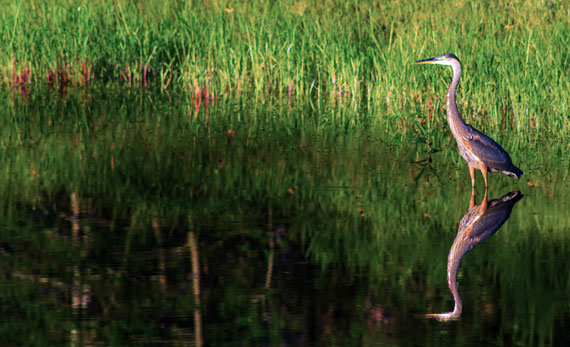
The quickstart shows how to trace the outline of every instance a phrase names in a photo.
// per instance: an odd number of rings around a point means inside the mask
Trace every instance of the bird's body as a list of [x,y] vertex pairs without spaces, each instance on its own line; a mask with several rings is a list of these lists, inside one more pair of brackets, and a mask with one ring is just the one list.
[[472,180],[472,186],[474,186],[474,170],[477,169],[482,172],[487,188],[487,172],[497,173],[501,173],[518,178],[524,173],[513,164],[509,155],[503,148],[492,139],[463,121],[459,114],[456,101],[456,92],[461,73],[461,66],[458,58],[452,54],[446,54],[438,57],[415,62],[418,64],[433,64],[448,65],[452,67],[453,71],[453,79],[449,87],[446,98],[447,110],[447,120],[452,133],[457,142],[458,147],[461,155],[468,163]]

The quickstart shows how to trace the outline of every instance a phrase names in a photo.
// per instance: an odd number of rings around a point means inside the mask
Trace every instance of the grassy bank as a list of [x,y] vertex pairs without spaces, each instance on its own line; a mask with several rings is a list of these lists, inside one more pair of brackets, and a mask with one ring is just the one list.
[[490,4],[482,1],[466,2],[396,2],[392,3],[325,1],[240,2],[216,1],[207,3],[154,0],[140,2],[107,0],[94,3],[86,1],[37,1],[31,2],[1,1],[0,30],[0,83],[6,88],[15,88],[23,92],[48,85],[63,91],[73,87],[88,87],[100,83],[167,91],[180,90],[204,103],[215,104],[220,98],[239,97],[258,103],[277,98],[285,102],[342,103],[373,110],[382,118],[412,121],[421,116],[429,128],[433,116],[445,114],[441,103],[450,74],[449,68],[413,66],[412,61],[449,52],[457,54],[464,63],[464,76],[459,92],[460,109],[470,122],[499,128],[507,125],[524,132],[545,130],[559,134],[568,133],[570,88],[570,12],[565,2],[519,1]]

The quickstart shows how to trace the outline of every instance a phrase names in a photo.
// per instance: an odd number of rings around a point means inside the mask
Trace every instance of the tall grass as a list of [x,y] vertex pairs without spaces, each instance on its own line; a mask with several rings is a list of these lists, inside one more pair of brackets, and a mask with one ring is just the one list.
[[47,84],[64,88],[101,83],[134,87],[139,86],[163,90],[181,90],[190,95],[213,102],[220,98],[234,96],[261,103],[274,98],[287,99],[290,92],[292,101],[345,104],[375,110],[378,116],[385,119],[413,121],[419,117],[428,128],[441,124],[444,107],[441,102],[451,73],[439,67],[418,67],[411,64],[414,60],[451,52],[459,56],[464,65],[464,75],[459,92],[459,106],[467,120],[477,125],[496,129],[509,125],[518,130],[518,136],[541,136],[545,130],[559,135],[569,133],[570,12],[565,2],[537,1],[519,1],[492,3],[483,1],[434,3],[430,1],[402,2],[287,1],[269,2],[255,0],[248,2],[215,1],[206,3],[154,0],[140,1],[66,1],[1,2],[0,27],[0,81],[5,88],[21,86],[22,82],[34,88]]

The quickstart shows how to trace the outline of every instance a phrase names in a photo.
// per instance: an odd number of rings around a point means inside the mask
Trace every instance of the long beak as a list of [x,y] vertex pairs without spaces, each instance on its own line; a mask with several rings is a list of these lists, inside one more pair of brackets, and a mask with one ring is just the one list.
[[414,64],[432,64],[436,62],[438,60],[435,58],[431,58],[427,59],[421,60],[415,62]]

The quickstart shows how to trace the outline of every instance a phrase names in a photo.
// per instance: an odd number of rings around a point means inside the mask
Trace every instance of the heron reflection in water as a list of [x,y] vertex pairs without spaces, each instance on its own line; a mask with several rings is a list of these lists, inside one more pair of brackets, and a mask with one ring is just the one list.
[[468,211],[461,220],[458,232],[449,252],[447,268],[447,279],[449,288],[456,303],[452,312],[429,314],[424,315],[425,318],[432,318],[444,321],[455,320],[460,318],[462,311],[462,300],[458,290],[457,275],[460,263],[464,255],[475,246],[495,233],[506,221],[509,217],[514,206],[524,196],[518,191],[508,193],[499,199],[487,201],[487,191],[481,204],[475,206],[475,197],[472,193]]
[[447,118],[449,126],[453,135],[456,140],[461,155],[468,163],[473,189],[475,182],[475,168],[481,171],[485,181],[485,185],[487,188],[487,172],[502,173],[509,176],[518,178],[524,173],[513,164],[509,155],[503,148],[492,139],[463,121],[458,110],[456,100],[456,92],[461,73],[461,65],[459,60],[454,54],[445,54],[440,56],[415,62],[415,64],[435,64],[452,66],[453,72],[453,78],[448,90],[446,97],[447,109]]

